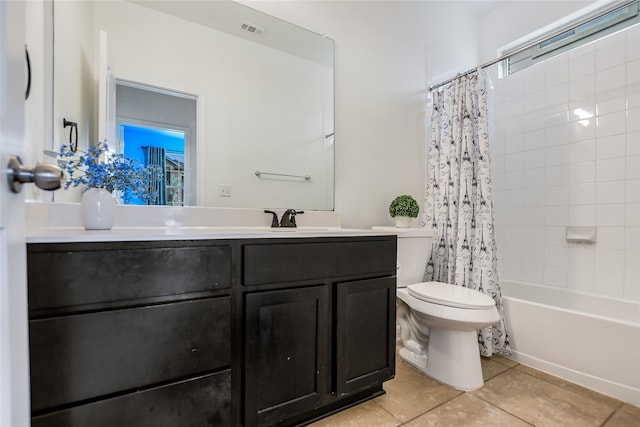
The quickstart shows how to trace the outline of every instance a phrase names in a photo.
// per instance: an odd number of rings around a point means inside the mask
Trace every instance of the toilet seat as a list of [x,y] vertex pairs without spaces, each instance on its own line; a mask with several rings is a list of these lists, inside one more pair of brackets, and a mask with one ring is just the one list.
[[412,284],[407,286],[408,292],[413,297],[426,302],[452,307],[470,309],[488,309],[495,306],[495,301],[489,296],[474,290],[460,286],[437,282],[424,282],[422,283]]

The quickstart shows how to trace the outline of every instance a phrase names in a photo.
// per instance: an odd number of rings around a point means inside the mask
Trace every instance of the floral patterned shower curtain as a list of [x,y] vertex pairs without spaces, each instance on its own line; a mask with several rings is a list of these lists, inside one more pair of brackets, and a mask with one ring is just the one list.
[[427,149],[426,204],[423,217],[424,225],[434,230],[432,251],[424,279],[449,283],[477,290],[492,297],[502,317],[499,323],[479,331],[480,353],[485,356],[510,353],[509,339],[505,325],[497,269],[497,262],[490,169],[486,77],[481,70],[459,77],[442,88],[432,90],[433,108],[431,119],[431,139]]

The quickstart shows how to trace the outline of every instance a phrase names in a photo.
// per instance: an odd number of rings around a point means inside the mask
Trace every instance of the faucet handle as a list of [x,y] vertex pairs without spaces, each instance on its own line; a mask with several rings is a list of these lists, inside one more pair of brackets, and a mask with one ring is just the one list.
[[290,228],[297,227],[297,225],[295,219],[296,214],[302,214],[305,212],[303,211],[297,211],[294,209],[287,209],[283,214],[280,224],[280,227],[292,227]]
[[264,213],[268,213],[272,214],[272,221],[271,226],[272,228],[276,228],[280,226],[277,214],[273,211],[268,210],[264,210]]

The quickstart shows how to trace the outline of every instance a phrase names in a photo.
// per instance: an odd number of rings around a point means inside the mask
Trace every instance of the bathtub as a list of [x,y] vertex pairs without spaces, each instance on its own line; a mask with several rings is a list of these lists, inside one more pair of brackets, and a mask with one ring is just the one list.
[[623,300],[523,282],[501,281],[505,317],[513,351],[512,359],[524,364],[640,407],[640,304]]

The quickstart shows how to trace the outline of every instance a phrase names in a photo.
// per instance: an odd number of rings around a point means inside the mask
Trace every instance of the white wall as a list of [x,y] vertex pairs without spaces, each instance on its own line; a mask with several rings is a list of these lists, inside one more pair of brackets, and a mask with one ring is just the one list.
[[378,224],[392,224],[387,207],[396,195],[405,193],[413,195],[421,205],[424,199],[425,128],[426,87],[429,79],[437,81],[478,64],[477,21],[465,6],[465,2],[447,1],[406,2],[400,1],[271,1],[267,2],[243,1],[244,3],[273,15],[326,35],[335,40],[336,104],[336,209],[341,215],[344,227],[368,227]]

